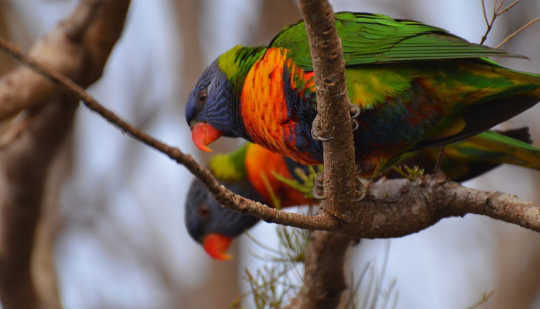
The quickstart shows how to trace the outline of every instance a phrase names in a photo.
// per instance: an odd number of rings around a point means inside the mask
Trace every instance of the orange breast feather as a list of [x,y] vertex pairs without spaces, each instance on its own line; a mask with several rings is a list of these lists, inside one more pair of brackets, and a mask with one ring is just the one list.
[[268,203],[273,202],[269,191],[269,187],[279,199],[282,207],[312,204],[313,202],[305,198],[303,194],[272,176],[276,173],[284,177],[292,179],[292,175],[289,172],[286,164],[282,155],[271,151],[257,144],[250,144],[247,150],[245,162],[248,177],[251,184],[264,199]]
[[307,155],[302,153],[296,148],[296,141],[295,132],[296,122],[288,117],[287,104],[283,89],[284,85],[283,76],[284,66],[288,68],[290,75],[290,85],[296,88],[296,80],[303,80],[302,89],[296,89],[301,95],[305,89],[314,87],[312,72],[305,72],[286,57],[286,50],[278,48],[269,48],[261,59],[255,63],[246,76],[240,97],[241,103],[241,114],[245,128],[252,141],[274,151],[282,153],[304,164],[312,164],[317,163]]

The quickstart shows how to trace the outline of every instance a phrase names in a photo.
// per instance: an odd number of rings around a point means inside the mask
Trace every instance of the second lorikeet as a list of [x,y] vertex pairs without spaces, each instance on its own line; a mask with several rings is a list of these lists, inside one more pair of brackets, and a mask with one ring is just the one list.
[[[395,19],[382,15],[364,13],[342,12],[335,14],[337,31],[343,46],[347,92],[352,104],[360,110],[355,120],[359,126],[354,133],[356,160],[367,176],[386,169],[403,154],[430,146],[447,144],[473,136],[535,105],[540,97],[540,75],[519,72],[500,66],[486,56],[513,56],[501,50],[469,42],[442,29],[410,20]],[[219,56],[202,74],[188,98],[186,109],[186,119],[192,130],[193,143],[201,150],[210,151],[207,145],[222,136],[241,137],[287,156],[303,164],[322,164],[322,143],[311,135],[312,123],[316,115],[316,100],[311,59],[304,23],[301,21],[284,29],[265,47],[236,46]]]
[[[234,192],[254,200],[264,202],[274,207],[282,207],[313,204],[317,202],[276,177],[303,182],[302,177],[297,177],[299,167],[306,173],[306,167],[256,144],[248,143],[232,153],[215,155],[209,163],[209,167],[214,175],[225,185]],[[446,146],[439,166],[451,180],[464,181],[473,178],[494,168],[502,163],[517,165],[540,170],[540,149],[526,143],[531,143],[527,128],[504,131],[503,135],[491,130],[463,141]],[[219,260],[230,258],[226,251],[232,240],[257,223],[258,219],[221,206],[202,182],[196,179],[192,183],[186,199],[185,212],[185,223],[188,231],[192,238],[201,244],[210,256]],[[434,167],[438,156],[438,149],[427,149],[408,154],[403,164],[419,166],[430,173]],[[389,172],[386,177],[399,177],[399,175]]]

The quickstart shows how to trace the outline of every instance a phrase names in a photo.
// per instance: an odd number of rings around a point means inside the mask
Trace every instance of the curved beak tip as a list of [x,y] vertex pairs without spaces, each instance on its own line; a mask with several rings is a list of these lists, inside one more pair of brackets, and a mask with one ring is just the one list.
[[224,261],[232,259],[232,255],[228,254],[226,251],[229,247],[233,238],[219,234],[208,234],[203,240],[203,246],[208,255],[217,260]]
[[207,145],[213,142],[222,136],[222,132],[217,129],[210,124],[204,122],[200,122],[195,124],[192,129],[192,140],[196,147],[202,151],[206,152],[210,152],[212,151]]

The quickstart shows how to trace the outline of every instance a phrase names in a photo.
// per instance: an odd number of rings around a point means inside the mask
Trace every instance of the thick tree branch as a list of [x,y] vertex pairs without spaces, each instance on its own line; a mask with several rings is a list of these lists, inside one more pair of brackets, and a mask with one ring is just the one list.
[[[48,299],[37,290],[35,278],[31,266],[36,244],[36,227],[39,221],[46,193],[45,189],[51,164],[66,136],[70,133],[78,100],[76,96],[56,85],[26,66],[21,66],[0,78],[0,118],[5,119],[23,110],[27,112],[16,124],[20,131],[10,142],[5,144],[0,151],[0,209],[2,213],[0,225],[0,298],[4,308],[58,308],[61,301]],[[116,1],[85,0],[81,2],[72,15],[34,45],[29,53],[36,65],[65,74],[82,85],[87,86],[99,78],[109,54],[120,35],[129,4],[128,0]]]
[[327,137],[323,143],[324,149],[324,174],[325,200],[324,209],[333,215],[346,221],[347,208],[350,207],[350,201],[354,199],[356,173],[353,137],[351,119],[349,112],[350,103],[346,94],[345,75],[345,66],[341,42],[336,31],[333,11],[328,1],[308,0],[300,0],[299,5],[304,19],[309,41],[315,78],[317,101],[317,116],[313,124],[317,135]]
[[[312,125],[316,135],[325,137],[323,144],[324,176],[324,190],[326,198],[322,206],[324,211],[345,222],[349,221],[349,210],[356,191],[355,158],[351,119],[349,112],[350,101],[346,94],[345,73],[345,65],[341,43],[335,25],[334,13],[328,1],[324,0],[300,0],[299,5],[304,21],[309,41],[315,79],[317,102],[317,116]],[[306,251],[305,271],[302,290],[293,302],[298,303],[297,308],[310,309],[338,308],[342,293],[346,287],[344,272],[345,254],[352,240],[347,236],[333,232],[318,231],[313,233],[312,241]]]
[[304,308],[308,309],[317,308],[335,308],[339,305],[342,293],[346,288],[344,269],[346,254],[346,250],[349,246],[351,242],[351,238],[347,235],[335,232],[316,231],[311,233],[309,245],[306,249],[305,269],[304,273],[303,286],[298,296],[293,299],[287,309],[300,308]]

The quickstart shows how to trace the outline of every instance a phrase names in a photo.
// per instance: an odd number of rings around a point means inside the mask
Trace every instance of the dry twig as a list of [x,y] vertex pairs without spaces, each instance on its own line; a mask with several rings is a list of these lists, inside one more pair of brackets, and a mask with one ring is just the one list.
[[490,19],[488,20],[486,9],[486,5],[485,0],[481,0],[482,10],[483,17],[487,28],[484,34],[481,39],[480,44],[483,44],[486,40],[489,34],[492,29],[495,22],[498,17],[512,9],[516,5],[518,4],[520,0],[515,0],[507,6],[503,7],[506,0],[495,0],[493,11]]
[[[515,0],[506,6],[504,6],[505,0],[495,1],[494,5],[493,12],[490,19],[488,20],[486,9],[486,5],[485,0],[481,0],[483,18],[487,28],[484,34],[481,39],[480,44],[483,44],[486,40],[490,32],[493,28],[496,19],[500,16],[511,10],[513,8],[521,1],[519,0]],[[509,35],[500,42],[495,48],[500,48],[504,45],[510,40],[515,37],[522,32],[530,27],[537,22],[540,21],[540,17],[536,17],[525,24]]]
[[499,43],[496,47],[496,48],[500,48],[510,40],[515,37],[522,32],[530,27],[537,22],[540,21],[540,17],[536,17],[525,24],[509,35]]

